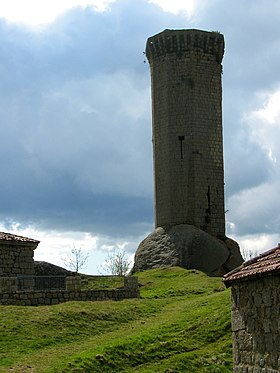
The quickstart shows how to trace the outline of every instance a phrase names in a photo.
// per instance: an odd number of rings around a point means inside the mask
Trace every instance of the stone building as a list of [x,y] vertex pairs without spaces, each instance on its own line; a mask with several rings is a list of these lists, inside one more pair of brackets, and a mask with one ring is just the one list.
[[105,289],[81,290],[81,277],[72,275],[74,274],[62,268],[45,262],[34,262],[33,258],[35,249],[36,249],[40,241],[8,233],[0,232],[0,305],[34,306],[56,304],[69,301],[89,301],[120,300],[130,298],[138,298],[140,294],[137,277],[123,277],[124,282],[123,286],[115,289]]
[[232,331],[233,335],[234,369],[234,373],[279,373],[280,369],[280,322],[279,318],[280,310],[280,243],[277,247],[262,254],[255,258],[244,263],[243,265],[229,273],[224,278],[224,282],[227,287],[231,286],[232,302]]
[[38,247],[39,241],[33,239],[15,235],[8,233],[0,232],[0,277],[13,277],[19,275],[31,276],[34,275],[34,250]]
[[140,244],[135,256],[135,271],[166,265],[179,265],[186,268],[196,268],[212,275],[222,275],[242,263],[242,258],[237,244],[225,236],[223,149],[222,122],[222,103],[221,64],[224,52],[224,37],[221,33],[196,30],[166,30],[148,39],[146,47],[146,55],[150,64],[152,84],[152,105],[155,208],[155,231]]

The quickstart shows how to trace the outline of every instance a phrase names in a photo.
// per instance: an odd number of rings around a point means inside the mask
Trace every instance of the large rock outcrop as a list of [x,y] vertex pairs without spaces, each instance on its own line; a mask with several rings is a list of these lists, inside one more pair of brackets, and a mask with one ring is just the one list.
[[202,271],[211,276],[221,276],[240,265],[243,261],[238,244],[234,241],[226,237],[222,241],[191,225],[182,224],[169,227],[159,227],[141,242],[136,252],[135,257],[134,272],[155,268],[169,266],[180,266],[187,269],[197,269]]
[[70,271],[65,269],[65,268],[43,261],[35,261],[34,264],[35,276],[69,276],[73,275],[73,272]]

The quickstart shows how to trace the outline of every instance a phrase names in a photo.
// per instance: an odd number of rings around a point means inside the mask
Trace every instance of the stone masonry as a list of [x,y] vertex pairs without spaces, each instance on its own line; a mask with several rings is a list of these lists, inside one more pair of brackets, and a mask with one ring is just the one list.
[[24,237],[15,235],[8,233],[0,232],[0,277],[12,277],[18,275],[34,275],[34,250],[38,247],[39,241]]
[[[153,157],[154,161],[155,231],[139,244],[135,257],[134,271],[175,264],[187,268],[195,268],[212,275],[220,276],[241,264],[243,260],[237,243],[227,238],[225,234],[223,148],[222,123],[222,89],[221,78],[222,68],[221,64],[224,52],[224,37],[221,33],[192,30],[166,30],[148,39],[146,47],[146,55],[150,65],[152,84]],[[151,258],[151,249],[154,254]]]
[[81,281],[80,276],[71,276],[66,278],[66,290],[48,290],[47,291],[39,290],[35,291],[31,290],[17,291],[17,281],[16,277],[12,277],[0,278],[0,305],[34,306],[51,305],[71,301],[101,301],[110,300],[119,301],[131,298],[140,298],[140,291],[137,277],[133,276],[124,277],[124,286],[116,289],[90,290],[81,290]]
[[51,305],[69,301],[89,301],[120,300],[140,297],[140,292],[137,277],[124,277],[124,283],[122,287],[114,289],[92,290],[85,290],[81,289],[81,278],[62,268],[45,262],[37,262],[35,274],[33,254],[39,243],[39,241],[24,237],[15,235],[8,233],[0,232],[0,305],[38,306],[43,305]]
[[280,309],[280,245],[278,247],[255,258],[245,263],[240,267],[226,275],[224,279],[226,286],[231,286],[232,304],[232,328],[234,359],[234,373],[279,373],[280,369],[280,323],[279,319]]
[[240,373],[250,372],[259,373],[279,373],[280,365],[280,328],[279,323],[280,301],[280,276],[272,276],[264,279],[258,279],[245,283],[241,283],[237,284],[232,287],[232,325],[234,352],[234,373]]
[[224,36],[218,33],[195,30],[166,30],[148,39],[146,50],[146,55],[150,63],[152,82],[153,120],[153,142],[155,190],[155,227],[170,225],[185,224],[193,225],[214,236],[225,236],[224,196],[223,146],[222,135],[222,107],[221,66],[224,50]]

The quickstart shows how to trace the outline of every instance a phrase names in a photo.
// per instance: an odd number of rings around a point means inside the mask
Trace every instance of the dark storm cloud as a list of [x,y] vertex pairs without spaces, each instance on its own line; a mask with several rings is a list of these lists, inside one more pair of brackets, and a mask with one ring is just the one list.
[[[277,196],[279,176],[276,171],[280,157],[266,122],[257,115],[249,115],[263,107],[264,101],[256,94],[261,91],[272,92],[279,88],[280,37],[277,32],[280,12],[280,4],[274,1],[238,1],[218,0],[199,3],[196,17],[191,21],[182,15],[172,15],[145,1],[119,0],[112,4],[110,12],[98,13],[89,8],[75,8],[65,13],[40,33],[0,20],[0,119],[1,214],[2,220],[36,224],[42,228],[91,232],[95,234],[140,235],[153,225],[153,188],[151,138],[150,76],[148,63],[144,63],[145,42],[148,37],[167,28],[197,28],[219,31],[225,35],[226,50],[223,62],[223,106],[225,173],[228,219],[234,222],[235,231],[239,234],[263,232],[272,233],[279,230],[279,219],[274,209],[280,202]],[[268,128],[263,134],[262,128]]]
[[162,13],[159,8],[144,2],[120,1],[112,5],[111,12],[98,13],[89,8],[77,8],[67,12],[39,33],[1,20],[0,27],[1,49],[0,76],[1,81],[0,100],[1,126],[0,130],[1,204],[1,217],[5,222],[17,221],[23,225],[34,224],[42,228],[91,232],[95,234],[138,235],[152,227],[153,215],[152,158],[151,152],[150,85],[149,67],[144,62],[143,52],[147,36],[170,23],[178,24],[182,18]]

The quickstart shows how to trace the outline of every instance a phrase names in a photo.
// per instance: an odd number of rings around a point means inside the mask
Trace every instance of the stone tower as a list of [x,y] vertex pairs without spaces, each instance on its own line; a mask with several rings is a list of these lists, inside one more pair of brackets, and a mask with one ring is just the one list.
[[221,63],[224,52],[224,36],[218,33],[195,30],[166,30],[148,39],[146,49],[146,55],[150,63],[152,83],[153,117],[154,184],[155,188],[155,221],[156,227],[169,225],[188,224],[196,226],[214,236],[224,237],[225,233],[224,202],[223,144],[222,137],[222,108]]
[[222,89],[221,78],[222,68],[221,64],[224,52],[224,37],[221,33],[196,30],[166,30],[148,39],[146,47],[146,55],[150,64],[152,83],[154,181],[155,195],[155,231],[140,244],[135,256],[134,270],[140,270],[157,267],[179,265],[183,267],[199,269],[211,275],[221,275],[243,263],[238,244],[225,236],[224,187],[222,119]]

